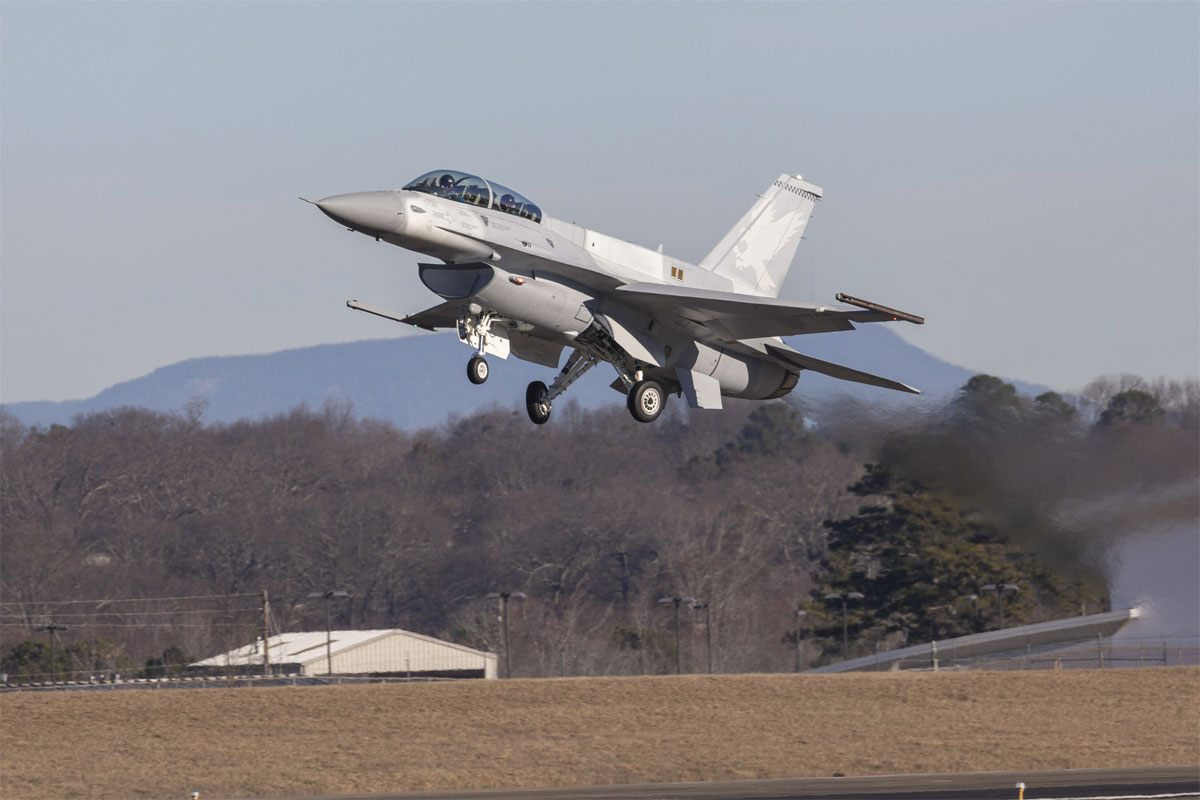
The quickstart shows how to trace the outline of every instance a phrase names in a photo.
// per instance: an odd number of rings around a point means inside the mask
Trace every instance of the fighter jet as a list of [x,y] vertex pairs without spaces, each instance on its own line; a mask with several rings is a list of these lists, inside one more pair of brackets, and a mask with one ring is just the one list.
[[924,318],[840,293],[836,298],[850,308],[779,299],[778,294],[822,189],[798,176],[780,174],[698,265],[545,215],[540,207],[518,192],[478,176],[453,170],[434,170],[397,189],[340,194],[314,202],[321,211],[350,230],[438,260],[418,265],[421,282],[444,302],[416,314],[399,315],[351,299],[348,307],[428,330],[455,329],[460,340],[474,351],[466,367],[471,383],[485,383],[490,369],[486,356],[515,357],[557,370],[565,348],[571,352],[551,383],[531,382],[526,390],[526,408],[532,423],[547,423],[554,402],[589,369],[604,361],[617,373],[612,387],[626,395],[629,412],[640,422],[651,423],[661,415],[669,394],[681,395],[692,408],[721,409],[723,397],[770,399],[790,393],[804,370],[880,387],[919,394],[912,386],[801,354],[779,337],[854,329],[855,324],[900,320],[922,325]]

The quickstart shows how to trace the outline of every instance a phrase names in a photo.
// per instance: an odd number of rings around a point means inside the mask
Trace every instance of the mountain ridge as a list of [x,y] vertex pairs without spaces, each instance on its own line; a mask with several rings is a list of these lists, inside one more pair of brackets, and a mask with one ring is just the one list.
[[[27,426],[69,425],[74,416],[129,406],[180,414],[193,400],[205,401],[205,421],[223,423],[274,416],[302,404],[318,408],[329,402],[351,405],[356,416],[386,420],[404,429],[439,425],[451,414],[466,415],[491,405],[523,410],[524,386],[533,379],[549,383],[555,371],[515,359],[492,359],[491,378],[480,387],[468,383],[464,368],[470,352],[450,332],[307,346],[265,354],[197,357],[166,365],[140,377],[114,384],[89,398],[63,401],[33,401],[5,404],[3,408]],[[805,354],[910,383],[925,392],[919,397],[836,380],[813,372],[804,372],[792,395],[814,404],[845,395],[863,402],[891,407],[919,406],[943,400],[977,372],[935,358],[888,329],[866,325],[853,334],[794,337],[788,342]],[[622,401],[608,385],[611,377],[606,365],[599,365],[573,386],[566,396],[590,409]],[[1045,387],[1013,380],[1020,392],[1033,395],[1045,391]]]

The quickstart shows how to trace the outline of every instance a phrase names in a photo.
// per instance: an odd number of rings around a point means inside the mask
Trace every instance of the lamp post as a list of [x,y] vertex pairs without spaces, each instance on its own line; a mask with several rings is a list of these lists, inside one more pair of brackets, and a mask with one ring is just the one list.
[[840,593],[831,593],[824,596],[824,600],[841,600],[843,615],[843,660],[846,660],[848,656],[848,615],[847,604],[849,600],[860,600],[865,597],[862,593],[855,591],[848,591]]
[[676,670],[677,674],[681,674],[680,648],[679,609],[682,603],[696,603],[695,598],[689,597],[662,597],[657,602],[658,605],[664,605],[673,604],[675,609],[674,620],[675,650]]
[[310,592],[307,596],[310,598],[324,598],[327,638],[327,675],[332,676],[331,645],[331,631],[330,600],[336,598],[348,598],[352,596],[350,593],[343,590],[326,590],[318,592]]
[[710,614],[710,608],[708,602],[693,602],[692,608],[695,610],[703,610],[705,617],[706,643],[706,654],[707,658],[708,674],[713,674],[712,659],[711,637]]
[[807,612],[805,609],[797,609],[793,612],[796,619],[796,673],[802,672],[802,652],[801,648],[803,625]]
[[522,600],[527,596],[522,592],[506,592],[494,592],[486,595],[486,599],[499,599],[501,606],[501,614],[503,630],[505,661],[505,678],[512,678],[508,624],[508,602],[510,598]]
[[1020,587],[1015,584],[989,584],[981,587],[981,591],[986,592],[995,592],[999,606],[1000,628],[1002,631],[1005,627],[1004,606],[1004,599],[1006,595],[1016,593]]
[[971,601],[973,609],[973,628],[975,632],[980,632],[981,626],[979,611],[979,595],[974,593],[964,596],[964,599]]
[[56,640],[55,636],[56,632],[69,630],[69,627],[51,623],[36,629],[40,631],[45,631],[50,634],[51,656],[53,681],[54,685],[58,683],[58,672],[56,654]]

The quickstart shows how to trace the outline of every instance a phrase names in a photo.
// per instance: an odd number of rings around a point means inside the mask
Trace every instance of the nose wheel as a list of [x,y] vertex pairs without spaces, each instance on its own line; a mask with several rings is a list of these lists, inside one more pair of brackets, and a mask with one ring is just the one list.
[[469,360],[467,367],[467,374],[470,382],[477,385],[482,384],[487,380],[489,373],[489,366],[487,362],[483,357],[476,355]]
[[651,423],[658,419],[664,408],[666,400],[666,394],[661,384],[653,380],[642,380],[632,386],[627,397],[627,405],[633,417],[640,422]]

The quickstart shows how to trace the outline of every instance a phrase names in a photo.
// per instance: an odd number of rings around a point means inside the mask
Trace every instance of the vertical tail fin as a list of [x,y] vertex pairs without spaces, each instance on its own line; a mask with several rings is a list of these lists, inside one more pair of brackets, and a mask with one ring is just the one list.
[[774,297],[778,295],[815,204],[822,196],[822,189],[799,178],[781,174],[707,256],[701,261],[699,266],[750,288],[755,294]]

